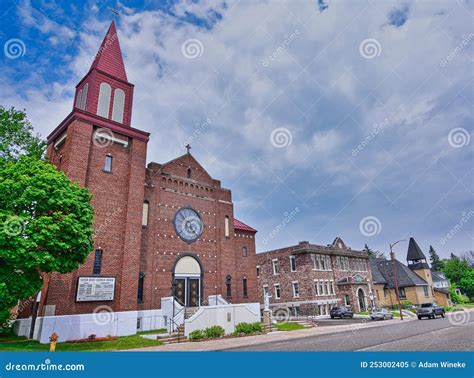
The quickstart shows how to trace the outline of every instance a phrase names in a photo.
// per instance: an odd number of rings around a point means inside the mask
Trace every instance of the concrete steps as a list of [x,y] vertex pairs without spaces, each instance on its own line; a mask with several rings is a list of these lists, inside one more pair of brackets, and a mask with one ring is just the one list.
[[199,308],[200,307],[186,307],[185,309],[185,313],[184,315],[185,319],[189,319]]

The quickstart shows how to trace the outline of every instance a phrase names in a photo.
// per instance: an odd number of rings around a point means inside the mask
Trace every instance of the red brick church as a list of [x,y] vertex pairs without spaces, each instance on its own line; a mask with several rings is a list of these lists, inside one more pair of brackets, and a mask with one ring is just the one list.
[[186,153],[166,163],[146,163],[148,133],[132,126],[132,114],[134,85],[128,81],[114,22],[112,22],[88,73],[77,85],[73,110],[48,137],[48,158],[72,180],[89,189],[93,196],[92,202],[95,212],[95,249],[77,270],[68,274],[54,273],[46,278],[36,311],[38,317],[92,313],[100,306],[108,306],[113,312],[159,310],[161,298],[173,296],[184,306],[197,307],[207,304],[209,296],[219,295],[229,303],[258,302],[256,270],[255,229],[235,219],[231,191],[221,186],[221,182],[211,177],[191,153],[188,145]]

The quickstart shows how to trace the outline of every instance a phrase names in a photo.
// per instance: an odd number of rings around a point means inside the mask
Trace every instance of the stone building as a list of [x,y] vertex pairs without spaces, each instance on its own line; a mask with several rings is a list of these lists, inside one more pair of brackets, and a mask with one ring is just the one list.
[[35,308],[23,312],[19,317],[55,317],[61,315],[93,314],[101,307],[113,313],[132,312],[136,323],[141,311],[160,309],[161,298],[172,296],[185,307],[198,307],[207,304],[209,296],[219,296],[229,303],[258,302],[257,291],[255,238],[256,230],[235,218],[231,191],[221,186],[221,182],[210,175],[191,153],[189,145],[185,154],[163,164],[146,162],[148,132],[132,127],[132,114],[134,85],[128,81],[114,21],[113,21],[91,66],[83,79],[77,84],[73,109],[48,137],[47,156],[69,179],[90,190],[94,209],[94,249],[78,269],[68,274],[53,273],[44,277],[44,285]]
[[292,315],[327,315],[332,307],[339,305],[349,306],[355,311],[364,311],[373,306],[373,297],[372,278],[370,270],[369,257],[366,252],[353,250],[345,245],[341,238],[337,237],[333,243],[325,246],[312,244],[306,241],[301,242],[297,245],[257,254],[257,271],[258,285],[262,304],[265,293],[271,294],[270,303],[270,308],[276,312],[280,309],[289,310]]
[[396,269],[400,300],[410,302],[416,305],[424,303],[435,302],[441,305],[452,305],[448,289],[437,284],[438,280],[438,275],[431,271],[424,254],[414,239],[410,237],[407,255],[407,266],[396,259],[394,261],[382,259],[371,259],[371,267],[376,300],[377,306],[393,306],[398,304],[396,293],[395,277],[394,272]]

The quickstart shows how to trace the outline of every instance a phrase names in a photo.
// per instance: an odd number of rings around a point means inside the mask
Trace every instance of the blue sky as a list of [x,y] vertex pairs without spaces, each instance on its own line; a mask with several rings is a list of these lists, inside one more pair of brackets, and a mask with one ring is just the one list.
[[[184,152],[184,144],[191,142],[193,154],[211,174],[232,190],[236,217],[258,229],[257,247],[259,251],[282,247],[305,239],[317,244],[329,244],[339,235],[354,249],[362,249],[366,242],[373,249],[387,251],[389,243],[412,235],[426,253],[431,243],[441,256],[474,249],[473,152],[471,140],[473,120],[473,1],[259,1],[183,1],[83,2],[18,0],[0,2],[0,38],[3,49],[0,64],[0,104],[26,109],[36,130],[45,137],[71,110],[75,84],[85,75],[111,20],[110,7],[119,10],[118,30],[129,80],[136,85],[132,125],[152,133],[148,151],[148,161],[165,162]],[[407,244],[398,244],[397,255],[404,260]]]

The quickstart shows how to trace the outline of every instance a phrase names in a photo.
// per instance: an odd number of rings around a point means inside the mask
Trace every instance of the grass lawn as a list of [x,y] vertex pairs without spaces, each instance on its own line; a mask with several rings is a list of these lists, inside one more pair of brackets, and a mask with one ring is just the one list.
[[363,311],[365,312],[356,312],[353,314],[362,315],[369,315],[369,312],[367,311]]
[[470,308],[474,308],[474,303],[470,302],[472,303],[461,304],[456,306]]
[[[105,351],[130,349],[163,345],[163,342],[144,338],[138,335],[133,335],[129,336],[122,336],[115,340],[106,341],[78,342],[75,343],[67,342],[58,343],[56,347],[56,351]],[[41,344],[35,340],[18,339],[15,341],[6,342],[4,341],[0,342],[0,351],[49,351],[49,344]]]
[[305,328],[304,326],[298,323],[294,322],[284,322],[280,323],[276,323],[276,325],[275,325],[279,332],[280,331],[290,331],[297,330]]
[[400,315],[399,311],[392,311],[392,313],[394,317],[398,317],[399,319]]

